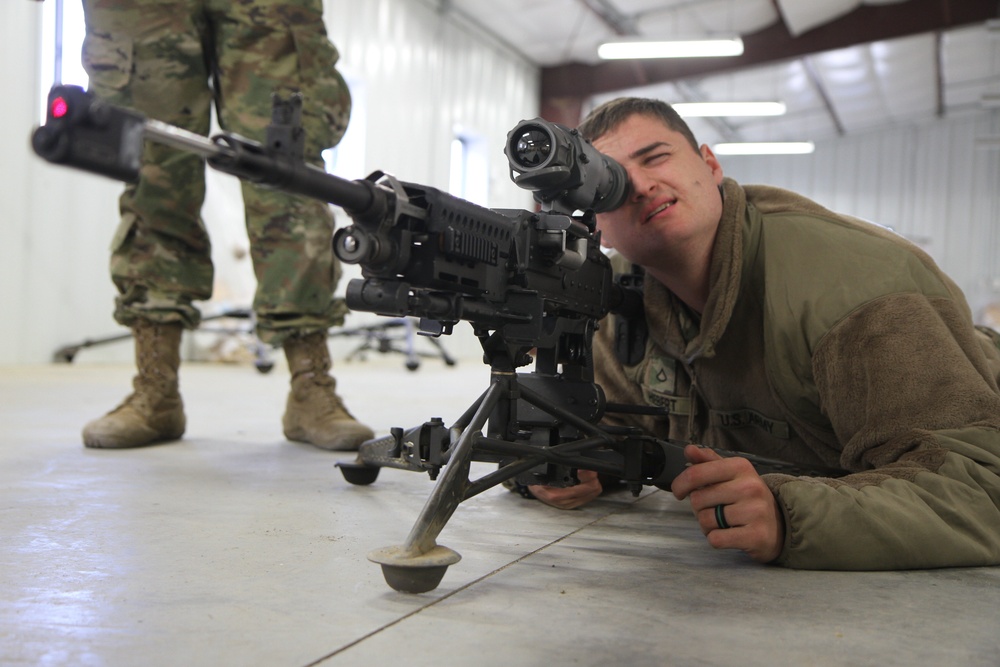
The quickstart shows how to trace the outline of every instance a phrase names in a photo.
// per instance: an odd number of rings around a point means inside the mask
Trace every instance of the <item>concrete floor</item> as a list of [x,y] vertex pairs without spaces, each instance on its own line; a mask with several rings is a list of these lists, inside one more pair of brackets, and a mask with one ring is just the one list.
[[[664,492],[648,490],[638,499],[615,493],[580,511],[559,511],[495,488],[459,506],[438,540],[463,555],[433,592],[413,596],[394,592],[364,555],[373,549],[403,543],[433,485],[425,475],[385,469],[373,486],[350,486],[332,464],[353,457],[286,442],[279,428],[288,379],[284,365],[265,375],[246,365],[185,364],[181,384],[189,416],[188,433],[180,443],[128,451],[94,451],[81,447],[80,427],[121,400],[133,371],[127,366],[79,362],[0,370],[0,665],[362,666],[381,665],[1000,665],[1000,568],[876,573],[799,572],[755,565],[740,553],[711,550],[686,507]],[[383,435],[392,426],[414,426],[435,415],[451,423],[487,385],[487,368],[466,359],[453,368],[428,359],[417,372],[407,372],[398,356],[376,355],[363,362],[337,363],[336,374],[350,408]]]

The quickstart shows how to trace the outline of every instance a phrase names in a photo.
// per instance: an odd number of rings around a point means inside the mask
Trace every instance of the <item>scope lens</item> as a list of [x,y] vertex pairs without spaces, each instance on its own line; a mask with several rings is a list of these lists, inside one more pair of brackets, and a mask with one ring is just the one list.
[[515,148],[515,156],[520,165],[526,167],[536,167],[544,162],[552,152],[552,142],[548,133],[539,128],[532,128],[525,131],[517,141]]

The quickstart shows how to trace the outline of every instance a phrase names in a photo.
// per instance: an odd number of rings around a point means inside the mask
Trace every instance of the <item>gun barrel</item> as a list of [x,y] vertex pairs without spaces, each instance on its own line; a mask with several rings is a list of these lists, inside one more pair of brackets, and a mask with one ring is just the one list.
[[365,215],[373,208],[382,209],[378,194],[372,185],[363,181],[352,181],[332,175],[317,167],[282,154],[267,151],[261,144],[230,134],[222,134],[212,138],[212,143],[218,144],[219,150],[206,160],[213,168],[252,182],[320,200],[343,207],[353,215]]
[[203,158],[214,168],[242,179],[338,205],[353,213],[364,214],[377,204],[377,192],[368,182],[352,181],[338,177],[306,163],[288,159],[280,155],[266,152],[260,144],[235,135],[223,134],[209,138],[154,119],[146,119],[143,128],[144,139],[196,154]]
[[154,119],[146,118],[143,127],[143,138],[184,151],[193,153],[205,159],[232,155],[233,151],[222,145],[216,143],[204,136]]
[[233,134],[225,133],[210,138],[103,101],[78,86],[57,85],[50,90],[46,123],[32,133],[32,147],[39,156],[55,164],[62,164],[130,183],[138,179],[142,164],[143,142],[149,141],[197,155],[214,168],[245,180],[341,206],[354,215],[381,217],[386,209],[385,195],[368,182],[342,179],[301,160],[301,155],[289,154]]

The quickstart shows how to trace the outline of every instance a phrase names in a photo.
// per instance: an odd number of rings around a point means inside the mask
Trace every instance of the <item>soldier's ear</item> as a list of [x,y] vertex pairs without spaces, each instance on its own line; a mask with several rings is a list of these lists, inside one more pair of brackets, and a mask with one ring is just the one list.
[[607,237],[607,234],[602,230],[600,222],[600,216],[597,217],[598,220],[596,226],[597,233],[600,241],[600,245],[604,248],[613,249],[613,246]]

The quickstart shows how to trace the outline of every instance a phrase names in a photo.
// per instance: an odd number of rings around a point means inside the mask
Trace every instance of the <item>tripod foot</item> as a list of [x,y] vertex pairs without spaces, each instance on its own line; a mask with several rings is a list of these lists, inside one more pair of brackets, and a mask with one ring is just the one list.
[[57,349],[53,355],[53,362],[58,363],[72,363],[79,348],[72,346]]
[[345,480],[352,485],[369,485],[375,482],[381,469],[377,466],[367,465],[363,463],[349,462],[339,462],[334,465],[339,468]]
[[380,564],[386,583],[396,591],[414,594],[427,592],[437,587],[449,566],[459,561],[461,557],[458,553],[444,546],[438,545],[423,554],[414,554],[405,550],[404,546],[396,546],[379,549],[368,554],[368,560]]

